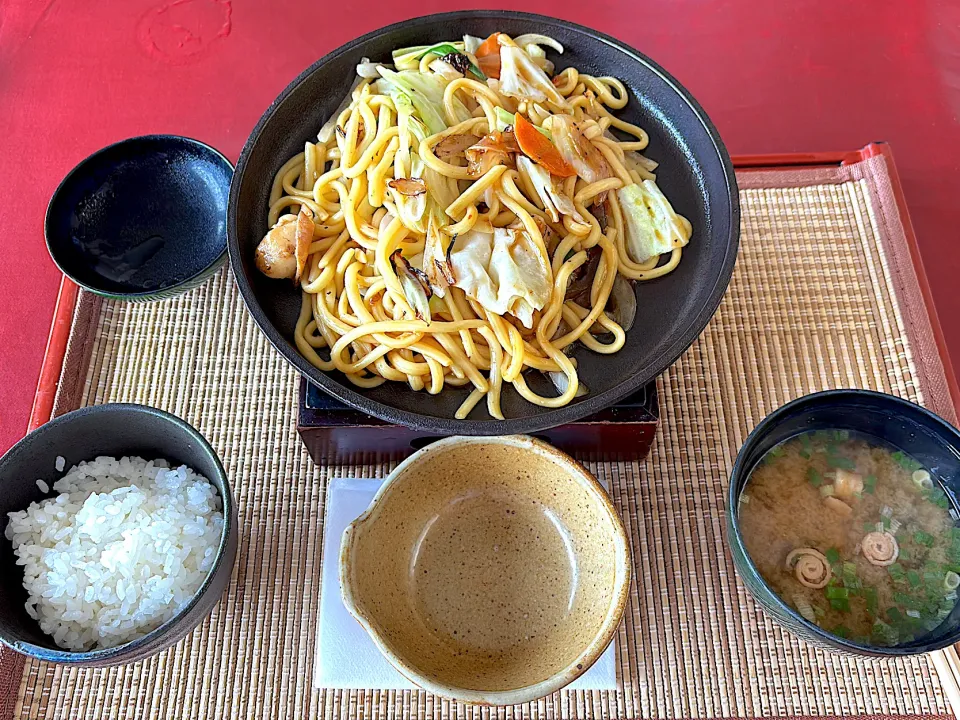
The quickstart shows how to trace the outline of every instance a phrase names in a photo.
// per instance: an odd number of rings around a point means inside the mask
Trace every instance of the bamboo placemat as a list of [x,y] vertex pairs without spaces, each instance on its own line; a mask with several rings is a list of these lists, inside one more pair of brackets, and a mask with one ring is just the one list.
[[742,245],[732,284],[715,318],[692,348],[658,381],[663,428],[646,462],[593,464],[590,469],[608,479],[632,541],[636,580],[618,637],[618,691],[562,692],[530,705],[495,709],[466,708],[419,692],[333,691],[312,688],[326,482],[333,476],[384,476],[390,465],[315,467],[296,435],[296,376],[255,327],[226,272],[178,300],[148,304],[117,304],[82,295],[64,367],[57,413],[79,405],[131,400],[174,412],[198,427],[218,451],[233,482],[239,505],[241,541],[233,583],[208,621],[174,648],[142,663],[113,670],[76,670],[27,660],[15,709],[15,718],[221,718],[410,717],[681,718],[837,715],[945,715],[949,705],[925,657],[883,663],[827,655],[782,632],[759,611],[736,578],[724,545],[724,499],[730,467],[746,434],[772,409],[804,393],[835,387],[871,387],[921,402],[954,419],[930,329],[894,210],[884,192],[885,167],[865,163],[851,169],[741,174]]

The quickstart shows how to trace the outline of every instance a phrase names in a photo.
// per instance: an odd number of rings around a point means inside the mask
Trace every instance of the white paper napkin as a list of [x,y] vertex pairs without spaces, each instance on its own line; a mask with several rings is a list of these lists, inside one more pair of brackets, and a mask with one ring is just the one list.
[[[342,535],[347,526],[367,508],[383,481],[376,479],[335,478],[330,480],[327,493],[322,575],[317,642],[313,682],[315,688],[352,689],[408,689],[416,687],[393,667],[380,652],[361,626],[349,613],[342,602],[339,578],[339,552]],[[615,648],[613,642],[591,668],[566,689],[583,689],[616,690]]]

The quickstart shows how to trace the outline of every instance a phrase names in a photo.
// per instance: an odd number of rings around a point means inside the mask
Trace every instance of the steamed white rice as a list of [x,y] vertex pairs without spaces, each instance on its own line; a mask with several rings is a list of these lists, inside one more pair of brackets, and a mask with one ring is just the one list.
[[60,495],[29,506],[28,510],[10,513],[6,533],[24,570],[24,584],[29,596],[25,609],[58,646],[71,650],[113,647],[140,637],[173,617],[196,593],[213,564],[222,533],[223,519],[221,500],[213,484],[184,465],[173,470],[165,460],[146,461],[137,457],[101,457],[74,467],[52,486]]

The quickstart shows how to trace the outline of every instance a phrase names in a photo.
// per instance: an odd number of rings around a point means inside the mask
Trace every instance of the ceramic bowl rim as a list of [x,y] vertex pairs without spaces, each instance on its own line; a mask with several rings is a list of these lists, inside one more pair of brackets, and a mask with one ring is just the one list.
[[222,567],[229,548],[231,536],[235,529],[235,502],[232,489],[226,472],[219,457],[204,436],[189,423],[175,415],[153,407],[134,403],[108,403],[85,407],[64,414],[45,423],[21,439],[0,457],[0,476],[4,471],[4,466],[12,454],[35,433],[79,421],[84,422],[94,417],[110,412],[129,412],[153,415],[173,425],[190,437],[209,458],[217,470],[217,479],[222,485],[221,499],[224,522],[213,565],[199,588],[188,602],[173,617],[145,635],[117,646],[86,651],[73,651],[42,646],[19,640],[11,640],[0,633],[0,644],[24,655],[45,661],[67,665],[89,665],[93,663],[123,663],[123,656],[155,643],[182,622],[197,605],[210,588]]
[[[342,598],[348,611],[362,626],[388,661],[414,684],[434,694],[459,702],[480,705],[510,705],[529,702],[558,691],[585,673],[603,653],[615,636],[626,608],[632,576],[632,561],[628,536],[621,519],[609,495],[592,473],[576,460],[543,441],[524,435],[500,436],[454,436],[441,439],[419,450],[400,463],[386,478],[366,510],[345,529],[339,553]],[[426,457],[456,447],[473,444],[505,445],[540,454],[557,463],[596,501],[610,519],[616,541],[615,580],[609,606],[599,632],[570,664],[546,679],[530,685],[503,691],[469,690],[429,680],[395,654],[378,630],[376,622],[366,616],[353,588],[355,540],[364,525],[374,522],[383,509],[384,499],[407,470],[423,461]]]
[[[740,483],[739,478],[747,473],[746,462],[749,451],[796,409],[833,400],[841,404],[854,406],[874,403],[879,400],[901,406],[922,417],[928,426],[937,430],[939,434],[951,436],[960,449],[960,431],[931,410],[898,396],[872,390],[852,388],[841,388],[805,394],[773,410],[750,432],[740,449],[730,472],[731,479],[727,492],[726,522],[727,528],[726,545],[734,559],[734,566],[739,575],[749,574],[749,580],[763,589],[762,595],[754,589],[744,576],[740,579],[751,597],[773,619],[777,626],[792,634],[797,635],[778,615],[783,615],[804,629],[831,650],[859,656],[889,658],[914,656],[945,648],[960,640],[960,626],[953,633],[920,647],[886,647],[861,645],[832,634],[805,619],[776,593],[763,578],[746,549],[741,532],[737,509],[740,495],[747,481]],[[774,607],[770,610],[765,609],[768,603]]]
[[[210,274],[225,263],[228,256],[228,243],[225,231],[223,247],[213,261],[188,277],[172,284],[136,292],[116,292],[99,288],[77,278],[61,261],[58,257],[59,250],[55,249],[50,239],[54,204],[67,186],[74,178],[82,174],[86,166],[98,157],[124,145],[136,142],[149,141],[177,142],[195,146],[203,152],[211,154],[229,167],[232,175],[235,171],[235,166],[225,155],[207,143],[187,136],[172,134],[155,133],[125,138],[102,147],[89,154],[72,167],[59,183],[48,201],[44,217],[44,239],[48,254],[56,266],[64,276],[83,289],[103,297],[118,300],[147,300],[172,296],[192,288],[195,283]],[[227,196],[229,200],[229,184]]]

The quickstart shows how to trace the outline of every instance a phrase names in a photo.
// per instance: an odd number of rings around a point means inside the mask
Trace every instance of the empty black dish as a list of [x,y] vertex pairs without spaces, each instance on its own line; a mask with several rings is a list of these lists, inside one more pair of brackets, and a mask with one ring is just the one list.
[[[539,15],[502,11],[465,11],[417,18],[378,30],[350,42],[318,61],[290,84],[266,111],[243,148],[231,189],[228,224],[230,259],[242,297],[256,322],[281,354],[316,385],[349,405],[388,421],[439,434],[491,435],[535,432],[586,417],[632,394],[669,367],[699,335],[716,310],[731,277],[739,241],[739,203],[733,167],[715,128],[691,95],[654,62],[615,39],[579,25]],[[529,404],[511,387],[505,388],[501,400],[506,421],[493,420],[481,403],[467,420],[456,420],[454,414],[469,392],[468,388],[446,388],[436,396],[414,391],[401,382],[388,382],[373,389],[359,390],[340,374],[318,371],[298,352],[292,337],[301,306],[300,289],[289,282],[268,279],[254,267],[254,250],[267,230],[268,200],[275,172],[311,139],[349,91],[355,78],[355,65],[364,57],[385,62],[393,49],[459,38],[465,33],[484,38],[496,30],[510,34],[541,33],[555,37],[566,49],[562,55],[546,50],[558,69],[573,65],[590,74],[620,77],[630,91],[629,104],[616,114],[647,129],[651,140],[645,153],[659,162],[657,181],[678,212],[691,220],[695,231],[678,268],[665,277],[637,285],[638,315],[621,352],[600,356],[581,347],[575,350],[580,377],[591,392],[565,407],[552,409]],[[549,394],[548,381],[531,373],[531,386]]]
[[85,159],[66,176],[51,198],[44,227],[48,251],[62,272],[79,285],[103,296],[127,300],[153,300],[165,298],[200,285],[226,260],[226,209],[233,166],[218,151],[196,140],[173,135],[152,135],[128,139],[104,148]]
[[929,469],[942,483],[955,509],[960,493],[960,432],[940,417],[922,407],[897,397],[873,391],[850,389],[819,392],[802,397],[779,408],[764,419],[752,432],[739,452],[732,471],[727,508],[727,537],[736,569],[754,599],[781,626],[810,643],[828,650],[857,655],[886,657],[921,654],[946,647],[960,641],[960,605],[954,608],[942,625],[927,635],[905,644],[892,647],[868,646],[831,634],[805,619],[769,587],[748,555],[739,527],[738,512],[740,495],[756,465],[776,445],[801,433],[820,430],[850,430],[877,438],[901,449]]
[[[29,434],[0,458],[0,578],[0,641],[20,653],[46,661],[96,667],[135,662],[161,651],[190,632],[211,612],[229,583],[237,551],[238,535],[237,511],[226,474],[215,452],[197,430],[176,416],[150,407],[130,404],[107,404],[74,411],[51,421]],[[164,458],[174,465],[185,464],[208,479],[217,489],[223,504],[224,525],[214,564],[208,576],[192,600],[171,620],[140,638],[113,648],[77,652],[60,649],[23,608],[28,596],[23,586],[23,569],[17,565],[12,545],[4,535],[10,511],[18,511],[55,494],[42,492],[35,481],[40,478],[50,486],[65,473],[56,471],[55,460],[58,455],[64,457],[67,469],[80,462],[106,455],[115,457],[134,455],[149,459]]]

